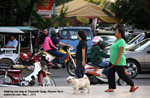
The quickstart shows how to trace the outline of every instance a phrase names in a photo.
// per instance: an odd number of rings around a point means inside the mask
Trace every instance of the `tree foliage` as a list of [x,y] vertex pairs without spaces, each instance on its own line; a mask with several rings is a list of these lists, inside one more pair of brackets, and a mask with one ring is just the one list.
[[136,28],[143,29],[150,29],[150,19],[149,21],[150,13],[150,8],[147,8],[147,0],[117,0],[116,2],[111,4],[111,11],[115,13],[115,18],[117,18],[119,24],[120,23],[124,23],[129,24]]
[[[68,20],[66,19],[62,19],[64,18],[64,14],[63,11],[60,17],[58,16],[52,16],[52,18],[50,19],[45,19],[38,14],[37,13],[38,9],[37,11],[37,6],[35,5],[41,5],[45,3],[45,1],[43,0],[0,0],[1,4],[0,2],[0,25],[3,26],[11,26],[16,25],[14,26],[19,25],[17,26],[28,25],[35,26],[39,28],[46,28],[52,26],[54,26],[56,20],[57,20],[62,23],[59,25],[64,25],[64,22]],[[70,1],[72,0],[54,0],[54,1],[56,5],[56,6],[62,4],[66,2]]]
[[[59,27],[67,26],[67,22],[70,20],[75,18],[76,17],[65,18],[65,13],[66,15],[67,8],[62,7],[59,17],[58,15],[53,16],[52,14],[52,18],[48,19],[45,19],[38,14],[37,15],[37,11],[34,10],[33,12],[35,12],[32,14],[31,21],[31,25],[37,27],[41,29],[52,27],[57,27],[61,26]],[[55,0],[55,4],[57,5],[62,4],[68,1],[70,0],[65,0],[59,1],[61,0],[57,1],[59,0]]]
[[[64,18],[65,16],[66,9],[63,9],[60,15],[61,16],[52,16],[52,18],[50,19],[45,19],[41,17],[41,16],[37,14],[37,10],[35,6],[36,5],[40,4],[41,6],[44,2],[44,0],[0,0],[0,25],[3,26],[20,25],[21,27],[25,23],[28,25],[35,26],[39,28],[46,28],[52,26],[56,26],[53,24],[56,24],[60,26],[66,26],[67,21],[68,21],[73,18]],[[137,28],[144,29],[150,29],[150,18],[149,20],[150,14],[150,8],[147,8],[147,0],[116,0],[116,2],[115,3],[111,3],[111,6],[108,7],[109,3],[104,2],[106,0],[85,0],[99,5],[103,3],[105,5],[102,7],[106,8],[110,8],[111,11],[115,13],[115,17],[118,21],[118,23],[124,23],[132,25]],[[54,0],[56,6],[73,0]]]
[[0,25],[8,25],[6,26],[13,25],[22,25],[25,23],[23,22],[29,23],[30,18],[32,13],[33,8],[36,2],[36,4],[42,4],[43,0],[42,1],[40,0],[0,0],[1,4],[0,2],[0,21],[1,19]]

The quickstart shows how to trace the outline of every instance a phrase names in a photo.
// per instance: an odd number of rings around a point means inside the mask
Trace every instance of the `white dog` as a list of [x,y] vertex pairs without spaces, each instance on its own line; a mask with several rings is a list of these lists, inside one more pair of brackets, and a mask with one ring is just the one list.
[[71,85],[72,85],[72,86],[74,89],[74,93],[72,94],[76,94],[79,93],[79,89],[82,89],[81,93],[84,93],[85,89],[89,90],[88,91],[87,93],[91,92],[90,91],[90,82],[87,76],[85,74],[83,78],[76,79],[73,77],[69,76],[67,79],[67,83]]

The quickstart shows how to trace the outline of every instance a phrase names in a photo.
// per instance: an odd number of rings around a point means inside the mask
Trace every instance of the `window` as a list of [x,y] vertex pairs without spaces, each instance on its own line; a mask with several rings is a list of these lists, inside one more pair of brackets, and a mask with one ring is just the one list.
[[134,51],[136,51],[134,50],[140,51],[144,49],[148,46],[150,45],[150,40],[145,40],[140,43],[136,45],[129,49],[129,50]]
[[[79,30],[80,29],[63,29],[60,34],[60,39],[77,39],[77,34]],[[87,39],[90,40],[91,38],[91,33],[89,29],[84,29],[84,30],[86,33]]]

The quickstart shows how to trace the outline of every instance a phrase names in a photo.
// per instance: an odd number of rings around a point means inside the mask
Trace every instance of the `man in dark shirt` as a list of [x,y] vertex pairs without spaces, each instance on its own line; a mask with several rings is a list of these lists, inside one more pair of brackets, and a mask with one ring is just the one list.
[[[51,39],[54,45],[57,46],[57,44],[59,44],[63,46],[67,46],[70,47],[70,46],[61,42],[57,39],[57,35],[54,29],[52,32],[51,30]],[[58,56],[53,60],[54,65],[55,63],[56,65],[56,61],[57,62],[59,57],[63,58],[63,60],[65,60],[66,54],[65,54],[54,49],[55,51],[53,53]],[[61,61],[61,63],[64,63],[63,65],[64,65],[63,67],[62,65],[63,69],[65,66],[65,63],[64,61]],[[53,55],[53,54],[52,53],[52,55]]]
[[57,37],[57,35],[54,29],[53,31],[52,29],[51,34],[51,39],[54,45],[57,46],[59,44],[63,46],[68,46],[68,47],[70,46],[66,44],[59,41]]

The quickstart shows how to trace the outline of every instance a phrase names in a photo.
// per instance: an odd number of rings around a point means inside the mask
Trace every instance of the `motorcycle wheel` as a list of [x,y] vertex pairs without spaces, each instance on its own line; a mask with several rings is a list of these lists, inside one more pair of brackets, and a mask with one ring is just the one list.
[[0,74],[0,84],[7,83],[12,83],[12,80],[10,76],[8,75],[5,79],[5,74]]
[[96,76],[91,75],[87,74],[86,74],[88,77],[90,81],[90,84],[98,84],[99,82],[99,81]]
[[117,81],[117,84],[120,86],[127,86],[128,85],[124,80],[120,79]]
[[49,83],[47,85],[45,80],[44,82],[44,76],[43,79],[43,84],[42,82],[43,86],[55,87],[56,86],[55,82],[51,76],[49,74],[48,78],[49,77],[48,79]]
[[[76,68],[71,59],[67,62],[67,69],[68,73],[72,76],[75,76],[75,68]],[[75,60],[77,59],[73,58],[74,61],[77,61]]]

